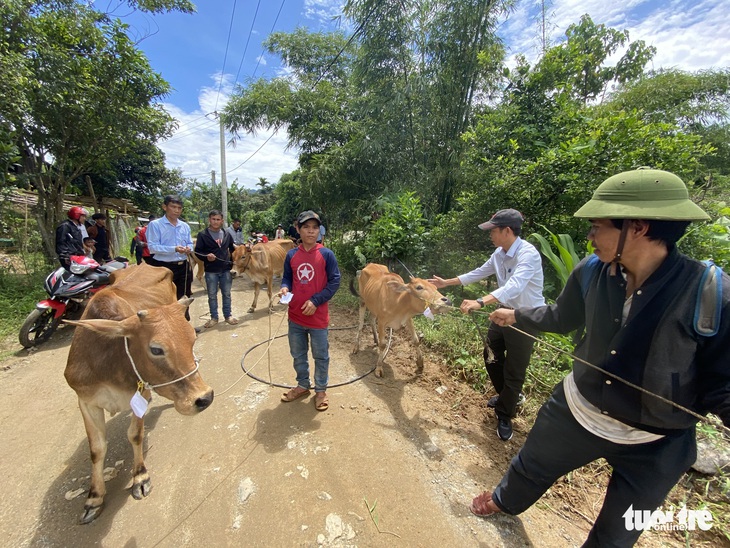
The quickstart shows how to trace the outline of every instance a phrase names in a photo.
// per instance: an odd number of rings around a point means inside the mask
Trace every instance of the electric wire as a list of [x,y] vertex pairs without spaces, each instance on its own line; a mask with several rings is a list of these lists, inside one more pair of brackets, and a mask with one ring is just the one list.
[[241,59],[234,81],[234,86],[238,82],[238,78],[240,74],[243,63],[245,58],[252,34],[253,30],[257,17],[261,1],[262,0],[258,0],[258,1],[249,32]]
[[237,2],[237,0],[234,0],[228,34],[224,56],[223,64],[220,77],[218,90],[215,104],[214,111],[217,111],[217,107],[222,87],[222,84],[225,72],[225,68],[232,30],[234,19]]
[[[380,0],[371,10],[346,43],[335,56],[312,85],[309,91],[313,91],[316,86],[329,71],[333,65],[355,38],[362,30],[370,18],[383,1],[384,0]],[[249,161],[271,140],[278,130],[278,128],[275,128],[275,132],[264,141],[252,154],[236,167],[226,171],[226,176],[244,165]]]
[[207,120],[195,126],[190,127],[176,133],[170,138],[165,141],[167,143],[186,137],[209,130],[213,129],[217,124],[217,120]]
[[[286,0],[282,0],[280,7],[278,11],[275,19],[269,32],[269,35],[273,34],[274,30],[284,6]],[[262,49],[261,53],[257,59],[256,65],[252,73],[251,78],[253,79],[259,66],[265,52],[265,49]]]

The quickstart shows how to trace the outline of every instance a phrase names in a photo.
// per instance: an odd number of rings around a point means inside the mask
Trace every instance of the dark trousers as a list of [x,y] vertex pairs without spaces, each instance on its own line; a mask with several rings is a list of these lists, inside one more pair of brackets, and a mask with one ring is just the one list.
[[493,500],[506,514],[519,514],[536,502],[556,480],[571,471],[600,458],[605,458],[613,469],[602,508],[583,547],[595,546],[625,548],[634,544],[643,531],[627,530],[624,515],[628,509],[654,511],[661,505],[667,494],[696,459],[695,428],[645,444],[617,444],[591,434],[577,422],[569,409],[561,381],[541,409],[524,445],[511,463],[507,473],[494,491]]
[[[178,300],[184,296],[188,297],[192,295],[192,283],[193,273],[188,261],[170,262],[163,262],[150,257],[147,263],[153,266],[164,267],[172,271],[173,275],[173,282],[176,288],[176,297]],[[189,310],[186,308],[185,315],[186,319],[190,320]]]
[[484,350],[484,357],[486,368],[492,383],[499,396],[495,410],[498,417],[504,419],[510,419],[515,416],[517,402],[524,383],[527,369],[534,346],[534,340],[510,327],[501,327],[492,322],[488,328],[487,339],[487,346]]

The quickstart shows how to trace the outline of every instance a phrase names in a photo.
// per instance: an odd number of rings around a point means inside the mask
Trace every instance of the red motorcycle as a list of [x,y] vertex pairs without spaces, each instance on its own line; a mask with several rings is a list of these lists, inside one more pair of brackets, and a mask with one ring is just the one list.
[[108,285],[111,272],[128,266],[127,258],[120,257],[101,265],[92,258],[84,256],[71,256],[69,270],[61,267],[49,274],[44,283],[44,287],[49,297],[36,304],[36,308],[29,314],[20,330],[19,341],[23,347],[30,348],[41,344],[50,338],[64,317],[83,309],[84,302],[92,295]]

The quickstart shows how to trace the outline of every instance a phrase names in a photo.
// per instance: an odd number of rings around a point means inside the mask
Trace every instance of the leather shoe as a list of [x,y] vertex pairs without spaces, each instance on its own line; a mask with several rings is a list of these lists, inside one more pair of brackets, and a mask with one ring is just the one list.
[[497,432],[500,439],[504,441],[508,441],[512,438],[513,434],[512,424],[510,419],[503,419],[499,418],[498,423]]

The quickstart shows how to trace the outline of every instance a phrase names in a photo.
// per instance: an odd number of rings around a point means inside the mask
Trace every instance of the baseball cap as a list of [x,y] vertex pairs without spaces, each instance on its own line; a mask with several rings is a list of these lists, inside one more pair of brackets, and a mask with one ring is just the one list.
[[320,226],[321,222],[319,215],[315,213],[315,212],[311,210],[307,210],[299,214],[298,219],[297,217],[297,222],[300,226],[309,220],[315,219]]
[[508,226],[513,227],[520,227],[523,223],[524,219],[521,213],[514,209],[504,209],[496,212],[489,221],[479,224],[478,227],[483,230],[490,230],[496,227],[504,227]]

